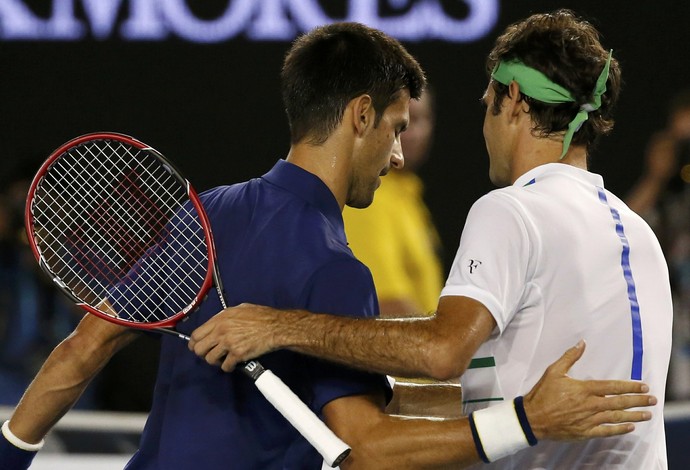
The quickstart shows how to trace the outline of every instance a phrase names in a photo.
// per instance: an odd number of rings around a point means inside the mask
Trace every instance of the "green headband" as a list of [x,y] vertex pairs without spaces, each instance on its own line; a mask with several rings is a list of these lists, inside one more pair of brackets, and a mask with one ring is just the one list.
[[[547,103],[555,103],[576,102],[575,98],[570,91],[552,81],[545,75],[539,71],[530,67],[516,59],[508,62],[501,61],[496,66],[491,75],[494,80],[507,86],[513,81],[517,82],[520,87],[520,91],[531,98]],[[592,102],[583,104],[574,119],[569,123],[567,132],[564,137],[562,154],[559,159],[563,158],[567,152],[574,135],[588,118],[589,112],[599,109],[601,105],[601,97],[606,91],[606,83],[608,79],[612,52],[610,51],[605,64],[597,80],[593,94]]]

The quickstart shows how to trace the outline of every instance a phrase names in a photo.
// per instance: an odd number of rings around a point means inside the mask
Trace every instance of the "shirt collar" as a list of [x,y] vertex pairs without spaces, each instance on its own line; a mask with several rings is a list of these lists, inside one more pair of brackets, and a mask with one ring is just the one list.
[[344,225],[340,208],[334,195],[320,178],[298,166],[281,159],[274,166],[271,170],[262,176],[263,179],[294,194],[319,210],[340,232],[344,233]]
[[598,187],[604,187],[604,182],[602,176],[568,164],[558,163],[549,163],[535,167],[519,177],[512,185],[518,187],[526,186],[537,181],[542,177],[552,174],[563,174]]

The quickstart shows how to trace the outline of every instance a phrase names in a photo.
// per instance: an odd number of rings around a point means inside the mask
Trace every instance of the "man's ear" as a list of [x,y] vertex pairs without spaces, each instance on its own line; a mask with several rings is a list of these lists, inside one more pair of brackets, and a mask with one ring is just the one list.
[[352,110],[352,121],[353,127],[358,135],[362,135],[369,127],[373,126],[375,115],[375,111],[373,105],[373,101],[370,95],[366,94],[362,94],[352,100],[349,105]]
[[508,95],[507,97],[509,101],[504,104],[509,106],[509,114],[511,117],[515,117],[522,113],[526,113],[529,112],[529,106],[523,98],[520,93],[520,88],[518,83],[514,80],[508,85]]

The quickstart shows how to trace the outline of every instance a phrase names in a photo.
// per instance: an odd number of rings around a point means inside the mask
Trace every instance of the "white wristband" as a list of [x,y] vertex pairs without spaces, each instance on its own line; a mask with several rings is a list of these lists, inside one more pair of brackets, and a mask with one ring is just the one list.
[[31,452],[36,452],[40,450],[43,446],[45,441],[42,439],[39,443],[33,444],[27,443],[20,439],[12,433],[9,427],[9,420],[4,422],[1,429],[4,436],[11,444],[20,449]]
[[522,402],[522,397],[518,397],[515,401],[510,401],[484,409],[473,412],[470,416],[470,424],[478,453],[485,463],[492,462],[526,448],[536,445],[537,441],[527,421]]

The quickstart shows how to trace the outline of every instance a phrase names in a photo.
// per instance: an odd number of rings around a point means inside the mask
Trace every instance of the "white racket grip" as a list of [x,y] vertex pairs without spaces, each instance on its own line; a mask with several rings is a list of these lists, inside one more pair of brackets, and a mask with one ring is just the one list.
[[346,458],[350,451],[350,447],[337,437],[300,399],[297,395],[269,370],[265,370],[255,382],[256,386],[267,399],[321,455],[326,463],[332,467],[336,467]]

